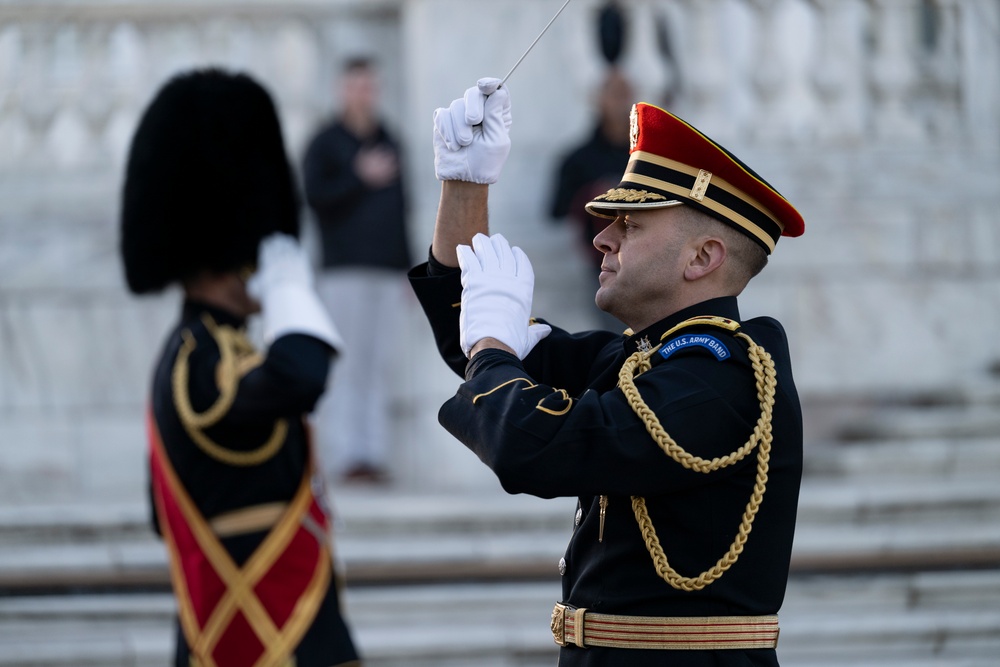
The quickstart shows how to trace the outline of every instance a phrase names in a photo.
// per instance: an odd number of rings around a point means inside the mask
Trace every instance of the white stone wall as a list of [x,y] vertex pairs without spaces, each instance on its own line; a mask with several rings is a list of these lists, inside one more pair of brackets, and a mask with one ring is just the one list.
[[[622,64],[639,83],[641,98],[657,103],[667,87],[675,91],[671,108],[743,158],[789,198],[807,218],[807,234],[780,242],[771,264],[744,296],[746,314],[773,313],[784,321],[793,340],[799,386],[806,395],[930,391],[961,383],[1000,359],[1000,344],[990,332],[1000,325],[1000,222],[995,215],[1000,198],[1000,53],[995,27],[1000,24],[998,3],[972,0],[929,3],[936,30],[929,39],[921,3],[910,0],[692,0],[678,3],[628,2],[630,39]],[[557,307],[578,281],[590,286],[583,269],[557,250],[568,238],[546,226],[544,211],[555,153],[588,131],[587,92],[600,76],[591,12],[601,3],[579,0],[571,5],[509,81],[514,103],[514,148],[492,203],[494,224],[539,257],[538,308]],[[438,31],[450,35],[451,47],[417,46],[407,82],[418,82],[416,118],[482,74],[503,74],[561,3],[494,2],[498,29],[468,32],[471,3],[429,0],[407,4],[407,30],[414,42],[437,40]],[[665,20],[675,57],[668,61],[657,47],[654,26]],[[436,192],[431,175],[419,187],[428,230]],[[431,160],[426,140],[415,151],[423,165]],[[420,78],[427,71],[441,72],[431,80]]]
[[[137,117],[157,87],[175,70],[215,63],[248,70],[266,83],[278,99],[290,151],[297,160],[313,128],[333,105],[333,77],[341,57],[361,51],[376,54],[384,68],[384,112],[405,142],[415,256],[427,252],[439,188],[432,171],[430,114],[484,75],[504,75],[562,3],[556,0],[273,0],[201,2],[9,0],[0,3],[0,485],[6,498],[111,495],[134,498],[144,486],[142,412],[150,366],[179,301],[176,293],[139,301],[125,294],[116,250],[118,193],[123,159]],[[770,266],[744,295],[744,315],[774,314],[789,328],[800,389],[805,396],[877,394],[946,389],[967,381],[1000,358],[1000,219],[1000,45],[1000,6],[993,0],[939,0],[929,3],[937,30],[927,34],[920,0],[630,0],[628,45],[622,60],[645,101],[658,102],[671,90],[671,108],[747,161],[801,209],[808,223],[805,237],[781,241]],[[492,197],[493,226],[530,252],[539,275],[535,311],[571,328],[587,326],[592,279],[576,251],[573,232],[545,218],[556,156],[589,131],[591,89],[602,76],[592,17],[599,0],[574,0],[509,80],[514,105],[513,151]],[[398,467],[401,482],[422,488],[495,484],[482,466],[437,426],[436,411],[458,381],[436,360],[427,326],[411,302],[410,325],[399,338]],[[666,29],[673,57],[667,58],[657,38],[657,25]]]

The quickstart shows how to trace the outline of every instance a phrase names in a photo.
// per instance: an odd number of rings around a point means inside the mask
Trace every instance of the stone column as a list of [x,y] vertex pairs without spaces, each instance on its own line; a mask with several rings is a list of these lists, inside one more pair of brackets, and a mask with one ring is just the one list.
[[960,45],[960,75],[963,85],[961,92],[962,120],[973,140],[972,145],[978,150],[995,151],[1000,143],[1000,57],[1000,40],[997,36],[997,28],[1000,24],[1000,4],[993,0],[964,0],[960,3],[961,11],[959,30]]
[[915,21],[919,0],[870,0],[873,11],[874,52],[870,69],[870,83],[874,100],[874,128],[878,136],[889,141],[896,141],[919,138],[923,131],[913,113],[911,105],[918,80],[915,52],[915,38],[917,34]]
[[756,23],[755,37],[756,49],[756,57],[750,75],[750,80],[753,90],[756,94],[757,110],[752,128],[753,135],[766,141],[785,137],[784,122],[781,101],[782,94],[786,88],[788,69],[778,45],[780,37],[777,24],[778,12],[783,0],[748,0],[749,6],[754,10]]
[[817,10],[817,49],[811,75],[811,81],[820,102],[819,113],[815,120],[816,136],[823,141],[860,141],[863,131],[864,111],[861,73],[863,69],[862,54],[864,31],[861,8],[856,0],[809,0]]
[[727,83],[727,68],[723,52],[720,19],[723,9],[720,0],[680,0],[686,11],[686,24],[690,30],[687,40],[687,52],[681,63],[684,70],[684,87],[685,105],[691,110],[687,112],[692,118],[697,118],[700,127],[723,128],[731,126],[734,120],[724,112],[722,101]]

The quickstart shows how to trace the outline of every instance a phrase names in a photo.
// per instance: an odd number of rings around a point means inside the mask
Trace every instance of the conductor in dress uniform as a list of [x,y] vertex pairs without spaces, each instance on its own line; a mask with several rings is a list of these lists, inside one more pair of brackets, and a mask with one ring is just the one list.
[[742,319],[737,296],[766,263],[780,236],[801,235],[805,223],[792,205],[748,166],[688,123],[657,107],[639,103],[631,109],[629,162],[619,184],[586,203],[587,210],[611,221],[593,240],[603,255],[596,304],[631,327],[622,335],[601,331],[570,333],[531,315],[533,272],[528,257],[498,234],[488,237],[488,185],[496,182],[510,148],[510,92],[495,79],[484,79],[434,116],[435,168],[443,188],[428,262],[411,270],[411,282],[430,322],[442,357],[464,381],[439,411],[439,422],[495,472],[505,491],[544,497],[578,497],[573,532],[559,567],[563,597],[552,609],[551,632],[561,647],[559,665],[644,666],[777,665],[778,613],[786,587],[802,467],[802,425],[785,332],[774,318]]
[[[313,289],[309,266],[297,240],[299,207],[276,112],[270,95],[251,77],[217,70],[197,70],[175,76],[162,87],[143,114],[131,144],[123,191],[121,247],[128,287],[134,294],[148,294],[178,283],[184,295],[177,322],[167,334],[153,376],[147,420],[153,526],[165,542],[179,617],[175,666],[262,667],[356,665],[358,657],[339,606],[337,580],[331,553],[330,522],[321,487],[315,483],[314,459],[304,418],[322,394],[331,360],[340,346],[339,337]],[[245,335],[246,318],[259,311],[266,349],[258,350]]]

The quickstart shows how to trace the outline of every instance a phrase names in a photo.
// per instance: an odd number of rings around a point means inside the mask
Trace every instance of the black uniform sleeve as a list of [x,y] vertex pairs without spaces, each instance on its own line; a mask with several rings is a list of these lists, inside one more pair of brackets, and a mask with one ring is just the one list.
[[[327,344],[308,335],[291,334],[277,338],[267,351],[260,363],[238,378],[232,403],[216,428],[227,430],[231,428],[268,431],[275,421],[282,418],[295,419],[312,410],[324,391],[332,352]],[[190,392],[192,405],[200,412],[206,409],[225,392],[227,379],[219,377],[217,367],[218,351],[208,346],[195,351],[190,364]],[[260,446],[256,438],[232,441],[226,445],[235,448]],[[199,360],[198,354],[206,355]]]
[[[431,326],[440,355],[456,374],[464,378],[468,361],[461,349],[459,323],[462,288],[460,270],[442,265],[430,256],[429,261],[412,269],[407,276]],[[554,326],[552,333],[537,344],[524,361],[534,376],[575,393],[582,390],[591,379],[591,368],[607,344],[621,336],[609,332],[595,331],[578,334],[570,334]]]
[[[688,470],[673,460],[656,444],[619,389],[600,393],[591,389],[574,398],[569,392],[535,381],[514,356],[493,350],[478,353],[470,365],[469,379],[442,408],[438,416],[442,425],[481,458],[494,471],[506,491],[546,497],[598,495],[650,495],[682,491],[719,480],[755,462],[753,455],[710,476]],[[721,369],[714,359],[696,356],[657,366],[634,381],[640,393],[670,435],[688,452],[707,459],[728,454],[748,439],[758,415],[751,368],[734,362]],[[740,402],[717,392],[716,384],[740,386],[751,400]],[[711,384],[702,379],[711,375]]]
[[617,346],[609,347],[609,343],[621,339],[621,335],[601,330],[573,333],[568,332],[544,320],[537,320],[552,327],[551,333],[539,342],[522,363],[529,374],[540,382],[557,387],[574,396],[580,394],[596,379],[595,370],[606,368],[608,358],[613,357],[615,352],[621,348]]
[[235,418],[269,412],[275,417],[285,415],[295,416],[312,411],[325,389],[332,353],[329,345],[313,337],[300,334],[290,334],[276,339],[268,349],[264,362],[241,379],[233,412]]
[[444,273],[425,263],[413,268],[408,274],[409,281],[430,324],[439,353],[447,365],[460,377],[464,377],[464,372],[468,361],[461,349],[459,330],[460,305],[462,289],[459,269]]

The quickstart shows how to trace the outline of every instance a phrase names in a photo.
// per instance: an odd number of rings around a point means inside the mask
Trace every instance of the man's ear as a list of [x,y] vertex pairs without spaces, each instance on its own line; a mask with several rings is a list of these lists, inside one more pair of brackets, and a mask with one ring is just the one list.
[[684,278],[689,281],[694,281],[706,277],[720,267],[724,262],[727,256],[727,249],[721,238],[708,236],[698,239],[693,249],[693,253],[685,267]]

